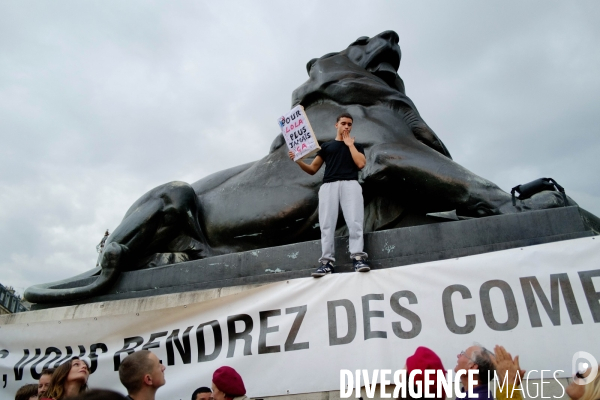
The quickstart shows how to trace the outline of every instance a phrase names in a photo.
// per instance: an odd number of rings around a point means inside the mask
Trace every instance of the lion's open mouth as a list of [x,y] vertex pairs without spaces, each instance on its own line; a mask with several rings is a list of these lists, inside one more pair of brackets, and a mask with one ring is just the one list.
[[369,69],[370,72],[382,79],[387,83],[391,84],[395,81],[397,69],[392,66],[391,64],[387,63],[381,63],[374,69]]
[[368,64],[366,69],[370,72],[382,79],[387,83],[391,85],[395,81],[398,68],[399,68],[400,60],[399,48],[396,46],[386,46],[382,47]]

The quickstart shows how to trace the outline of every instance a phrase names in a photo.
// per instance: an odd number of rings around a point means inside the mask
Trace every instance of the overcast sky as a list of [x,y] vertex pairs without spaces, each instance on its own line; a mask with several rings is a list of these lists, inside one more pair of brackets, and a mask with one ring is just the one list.
[[402,59],[399,73],[422,116],[446,145],[457,162],[509,192],[512,186],[546,176],[555,178],[581,206],[600,216],[600,193],[598,159],[600,152],[600,1],[334,1],[40,1],[23,2],[0,0],[0,283],[14,286],[20,294],[29,285],[67,278],[93,268],[97,257],[95,247],[106,229],[114,230],[131,204],[150,188],[175,179],[192,183],[210,173],[264,157],[278,132],[277,117],[289,109],[292,91],[307,79],[305,65],[310,59],[343,49],[359,36],[373,36],[390,28],[399,34]]

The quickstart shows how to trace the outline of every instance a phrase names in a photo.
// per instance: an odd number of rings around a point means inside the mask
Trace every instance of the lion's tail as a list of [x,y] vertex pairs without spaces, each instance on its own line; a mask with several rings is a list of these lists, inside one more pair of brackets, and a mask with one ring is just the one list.
[[68,279],[59,281],[36,285],[27,288],[24,293],[24,298],[31,303],[58,303],[77,300],[97,295],[113,284],[119,274],[117,270],[113,269],[102,269],[98,267],[79,275]]
[[24,293],[24,298],[31,303],[58,303],[79,300],[100,294],[115,283],[120,273],[119,269],[116,268],[120,259],[127,250],[126,246],[121,245],[114,242],[106,246],[102,255],[103,260],[102,267],[98,267],[74,277],[59,281],[36,285],[27,288]]

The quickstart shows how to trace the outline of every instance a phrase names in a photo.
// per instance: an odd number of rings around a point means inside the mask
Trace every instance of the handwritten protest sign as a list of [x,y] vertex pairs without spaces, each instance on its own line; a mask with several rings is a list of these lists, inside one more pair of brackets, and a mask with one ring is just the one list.
[[286,114],[279,118],[279,124],[283,135],[290,151],[294,152],[295,156],[294,161],[302,159],[311,155],[321,149],[302,105],[298,105],[291,110]]

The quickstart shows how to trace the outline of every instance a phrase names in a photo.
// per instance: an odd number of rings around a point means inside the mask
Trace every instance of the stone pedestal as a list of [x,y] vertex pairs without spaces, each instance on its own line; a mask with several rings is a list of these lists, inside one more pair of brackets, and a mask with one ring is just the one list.
[[[365,235],[365,248],[373,269],[379,269],[472,255],[551,242],[597,235],[600,231],[597,218],[579,207],[567,207],[459,221],[440,222],[431,224],[376,232]],[[34,309],[144,297],[226,287],[261,284],[309,276],[316,267],[321,253],[320,241],[316,240],[283,246],[231,254],[148,269],[122,273],[117,282],[106,294],[71,303],[34,305]],[[337,237],[336,242],[336,273],[352,272],[352,268],[348,253],[348,237]],[[93,276],[84,278],[61,287],[74,287],[87,284],[95,280]]]

